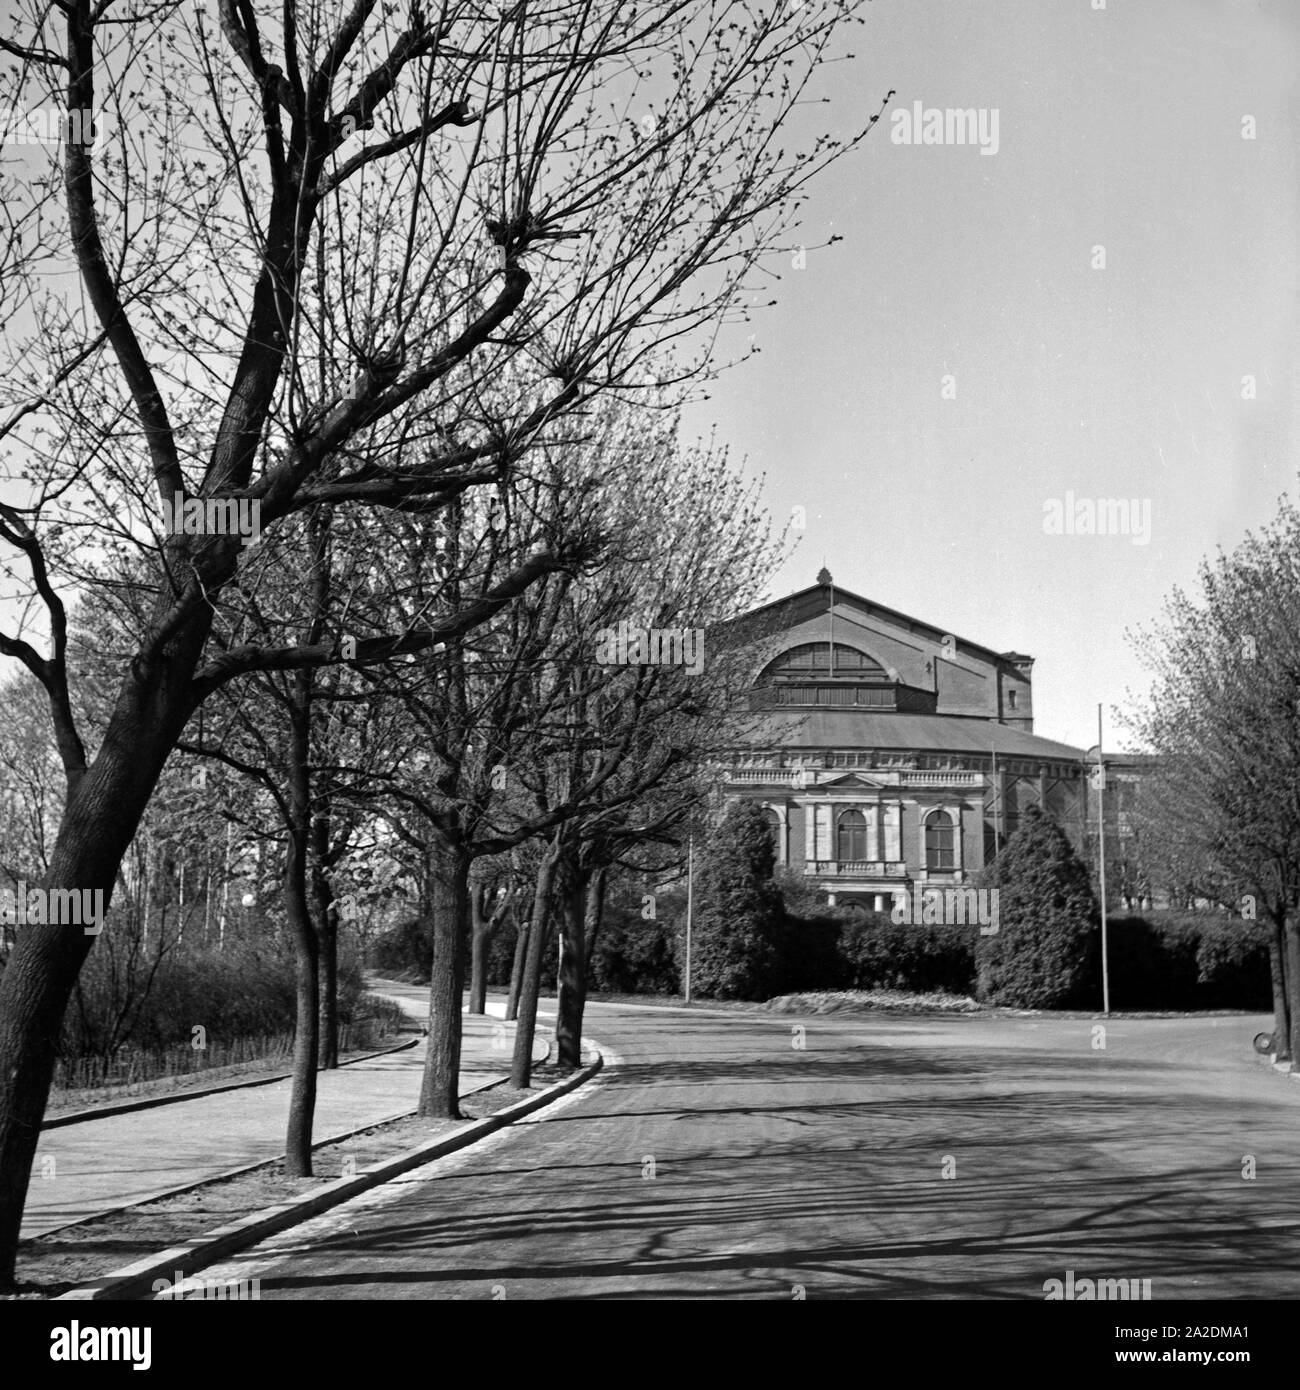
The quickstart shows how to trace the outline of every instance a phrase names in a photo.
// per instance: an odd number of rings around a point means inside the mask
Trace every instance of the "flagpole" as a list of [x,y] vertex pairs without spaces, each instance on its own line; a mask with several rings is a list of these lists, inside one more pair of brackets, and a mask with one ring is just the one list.
[[995,856],[1000,853],[1001,845],[1001,815],[1000,792],[998,780],[997,758],[996,747],[991,748],[992,756],[992,778],[993,808],[995,832]]
[[829,597],[829,676],[833,679],[835,675],[834,648],[834,591],[833,582],[828,582]]
[[1108,1016],[1110,1012],[1108,961],[1106,886],[1104,835],[1104,795],[1105,775],[1102,751],[1102,706],[1099,702],[1098,709],[1097,783],[1098,797],[1099,870],[1101,901],[1101,944],[1103,999],[1103,1014]]

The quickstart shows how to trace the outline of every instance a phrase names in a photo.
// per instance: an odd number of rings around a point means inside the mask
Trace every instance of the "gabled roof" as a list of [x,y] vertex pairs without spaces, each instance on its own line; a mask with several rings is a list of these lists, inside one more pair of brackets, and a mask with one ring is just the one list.
[[930,623],[877,603],[839,585],[816,583],[792,594],[760,606],[730,620],[723,627],[752,622],[766,614],[779,618],[781,609],[796,606],[815,595],[821,597],[824,607],[829,608],[833,591],[836,604],[848,602],[870,615],[879,616],[895,625],[929,636],[932,640],[941,641],[944,636],[952,636],[960,645],[996,660],[1015,662],[1031,662],[1032,658],[1016,652],[1001,653]]

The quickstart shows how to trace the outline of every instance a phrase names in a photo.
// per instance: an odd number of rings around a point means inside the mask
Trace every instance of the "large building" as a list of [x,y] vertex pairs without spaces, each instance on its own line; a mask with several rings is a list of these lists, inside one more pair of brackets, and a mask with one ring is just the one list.
[[836,587],[824,569],[813,586],[737,619],[731,634],[752,659],[748,716],[722,776],[726,796],[756,799],[767,811],[780,865],[803,873],[829,901],[885,909],[900,889],[970,883],[1012,833],[1027,805],[1042,805],[1082,848],[1088,842],[1089,772],[1083,750],[1034,735],[1032,657],[990,649]]

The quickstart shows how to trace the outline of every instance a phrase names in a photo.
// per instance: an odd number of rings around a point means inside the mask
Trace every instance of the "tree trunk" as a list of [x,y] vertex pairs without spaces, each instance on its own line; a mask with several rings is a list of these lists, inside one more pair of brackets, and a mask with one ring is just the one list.
[[319,1055],[320,990],[320,944],[310,910],[308,879],[308,855],[311,826],[309,753],[310,747],[311,672],[295,673],[294,697],[291,703],[288,770],[289,829],[284,880],[286,915],[294,947],[296,970],[296,1019],[291,1094],[286,1139],[285,1173],[291,1177],[312,1176],[312,1141]]
[[486,890],[482,884],[475,884],[470,893],[471,921],[471,959],[469,1001],[468,1012],[472,1015],[484,1015],[486,1011],[486,950],[489,939],[489,924],[484,911],[484,895]]
[[1292,913],[1288,919],[1285,931],[1287,949],[1285,970],[1289,1013],[1289,1050],[1292,1072],[1300,1071],[1300,913]]
[[296,965],[296,1014],[291,1097],[286,1138],[285,1172],[290,1176],[301,1177],[312,1176],[312,1140],[319,1054],[319,947],[308,904],[306,885],[306,852],[303,838],[291,832],[285,876],[285,906],[294,946]]
[[603,864],[595,869],[586,897],[585,944],[585,956],[587,975],[589,980],[595,945],[603,919],[603,910],[607,885],[608,867]]
[[339,1065],[338,958],[338,932],[332,895],[327,890],[323,900],[317,898],[320,950],[320,996],[318,1001],[320,1037],[320,1068],[325,1069],[336,1069]]
[[1269,939],[1269,956],[1274,1012],[1274,1035],[1276,1060],[1288,1061],[1292,1058],[1290,1020],[1291,1011],[1288,999],[1287,987],[1285,911],[1273,915],[1272,928]]
[[464,990],[469,907],[469,875],[471,862],[462,845],[445,841],[436,872],[434,887],[434,934],[426,1056],[418,1112],[421,1117],[461,1119],[458,1105],[462,1023],[462,996]]
[[587,901],[591,888],[591,870],[574,872],[560,902],[560,955],[556,1027],[557,1063],[559,1067],[572,1069],[581,1066],[581,1035],[586,993],[586,969],[585,928]]
[[[472,957],[469,1013],[486,1014],[487,964],[487,952],[503,922],[513,917],[513,893],[505,895],[490,915],[484,913],[482,927],[472,944]],[[514,1015],[507,1012],[508,1019]]]
[[312,899],[320,948],[320,1065],[322,1069],[336,1069],[339,1064],[338,964],[338,925],[337,908],[329,875],[322,866],[328,850],[329,822],[327,816],[314,819],[312,828],[314,852],[311,873]]
[[527,1088],[531,1083],[532,1051],[535,1034],[541,973],[546,944],[550,895],[555,872],[560,855],[560,841],[558,833],[548,847],[538,870],[527,949],[519,992],[516,1034],[511,1074],[511,1086],[517,1089]]
[[[30,1175],[53,1076],[59,1034],[68,998],[93,939],[72,928],[27,926],[16,931],[16,941],[0,985],[0,1289],[13,1284],[16,1250]],[[49,883],[88,881],[78,875],[58,875],[52,870]]]
[[527,959],[528,944],[532,920],[519,921],[516,915],[516,939],[507,1004],[505,1014],[505,1021],[514,1021],[517,1017],[520,992]]
[[[53,1074],[60,1030],[67,1003],[95,937],[75,925],[25,926],[15,930],[15,943],[0,981],[0,1287],[12,1284],[23,1210]],[[122,861],[185,718],[179,674],[174,683],[160,677],[158,689],[129,691],[121,697],[93,766],[71,785],[45,885],[45,889],[100,892],[104,912],[108,910]]]

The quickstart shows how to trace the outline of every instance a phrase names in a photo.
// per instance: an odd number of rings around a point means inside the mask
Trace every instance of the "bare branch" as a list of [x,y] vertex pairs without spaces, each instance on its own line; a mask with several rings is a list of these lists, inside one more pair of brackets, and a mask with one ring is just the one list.
[[344,659],[340,641],[279,648],[240,647],[224,653],[195,675],[191,692],[191,707],[196,707],[207,695],[237,675],[259,670],[289,670],[347,664],[370,665],[434,649],[484,623],[543,575],[565,569],[572,561],[548,552],[539,552],[518,566],[504,581],[448,619],[435,623],[426,629],[387,638],[356,640],[355,656]]

